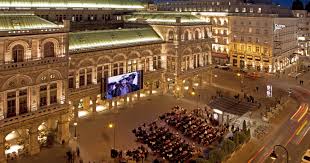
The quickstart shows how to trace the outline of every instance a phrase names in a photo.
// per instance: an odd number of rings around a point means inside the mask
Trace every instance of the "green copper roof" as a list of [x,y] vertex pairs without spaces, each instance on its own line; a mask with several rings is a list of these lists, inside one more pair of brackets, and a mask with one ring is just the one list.
[[124,8],[133,9],[142,9],[143,7],[142,3],[137,1],[131,0],[0,0],[0,7],[24,8],[113,8],[118,9],[116,8],[121,8],[126,9]]
[[20,30],[42,29],[51,28],[59,28],[60,26],[41,18],[32,14],[15,14],[1,13],[0,16],[0,31]]
[[158,34],[151,28],[135,28],[133,29],[127,29],[107,30],[91,31],[70,33],[69,36],[69,50],[72,51],[85,51],[93,49],[105,49],[110,48],[123,47],[135,45],[139,45],[151,43],[156,42],[161,42],[162,40]]
[[129,21],[144,20],[147,22],[155,22],[170,23],[174,23],[176,22],[176,18],[179,17],[181,18],[181,23],[203,23],[207,22],[203,20],[190,13],[182,12],[183,13],[179,12],[137,12],[130,15],[125,16],[125,20]]

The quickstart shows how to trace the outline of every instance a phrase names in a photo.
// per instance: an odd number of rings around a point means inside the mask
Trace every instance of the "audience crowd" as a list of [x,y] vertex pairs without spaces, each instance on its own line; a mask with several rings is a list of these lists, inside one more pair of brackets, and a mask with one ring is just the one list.
[[185,142],[185,140],[180,138],[180,136],[176,134],[171,133],[167,127],[160,126],[156,123],[158,122],[154,122],[148,125],[143,124],[143,126],[139,127],[138,128],[133,130],[133,132],[137,138],[137,141],[147,145],[154,153],[160,155],[163,159],[168,160],[171,162],[182,161],[186,161],[193,157],[194,147]]
[[161,120],[165,121],[168,125],[177,129],[178,130],[185,136],[191,140],[201,145],[205,146],[209,145],[216,140],[223,137],[227,130],[227,128],[219,125],[217,120],[213,119],[213,116],[210,114],[208,114],[206,119],[198,116],[199,111],[195,110],[191,112],[188,111],[183,108],[177,106],[175,107],[174,107],[172,111],[161,116],[160,117]]

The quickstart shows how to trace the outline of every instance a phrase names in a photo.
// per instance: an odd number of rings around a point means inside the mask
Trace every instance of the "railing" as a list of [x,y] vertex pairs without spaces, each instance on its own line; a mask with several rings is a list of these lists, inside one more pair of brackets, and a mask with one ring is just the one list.
[[57,105],[52,105],[42,108],[38,109],[38,110],[31,112],[30,112],[16,116],[10,118],[6,118],[0,121],[0,127],[3,127],[17,123],[19,123],[35,119],[36,118],[41,117],[46,115],[50,115],[53,113],[59,112],[64,110],[67,109],[67,105],[55,104]]
[[0,66],[0,71],[4,70],[8,70],[22,68],[34,66],[36,66],[50,64],[62,62],[64,62],[68,59],[65,57],[51,57],[49,58],[38,58],[25,60],[22,62],[15,62],[17,63],[11,62],[2,62],[2,64]]

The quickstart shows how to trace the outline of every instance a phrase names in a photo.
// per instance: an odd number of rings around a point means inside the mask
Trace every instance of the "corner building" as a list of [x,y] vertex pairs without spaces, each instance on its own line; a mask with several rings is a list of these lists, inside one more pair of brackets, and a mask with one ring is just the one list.
[[0,123],[0,162],[6,162],[6,154],[13,152],[19,152],[20,155],[25,154],[33,155],[39,152],[42,139],[46,139],[46,135],[41,134],[54,130],[57,142],[68,141],[69,137],[69,122],[68,118],[69,114],[68,105],[67,79],[68,71],[68,35],[69,27],[67,21],[62,25],[57,25],[40,18],[31,14],[5,13],[1,13],[0,18],[1,25],[0,40]]
[[275,72],[282,71],[286,68],[288,72],[296,70],[296,62],[298,58],[296,54],[298,46],[297,39],[297,20],[292,17],[281,17],[277,15],[260,15],[254,14],[245,16],[245,14],[239,15],[235,14],[230,16],[232,36],[231,34],[230,55],[230,61],[234,67],[237,67],[242,69],[269,72]]

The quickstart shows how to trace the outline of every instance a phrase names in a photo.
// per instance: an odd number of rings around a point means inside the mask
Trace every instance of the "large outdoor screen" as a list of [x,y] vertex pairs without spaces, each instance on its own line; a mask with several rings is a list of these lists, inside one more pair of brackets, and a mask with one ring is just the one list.
[[143,88],[143,75],[142,71],[135,71],[137,72],[133,72],[116,76],[106,78],[102,80],[102,97],[106,99],[111,99],[114,97],[123,96],[128,94],[129,93],[137,91]]

